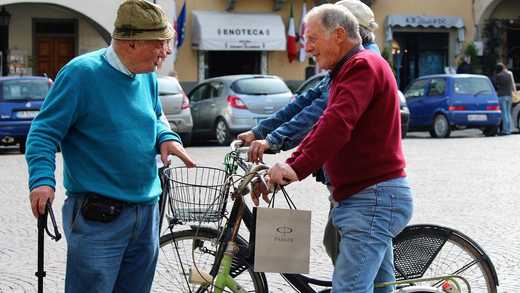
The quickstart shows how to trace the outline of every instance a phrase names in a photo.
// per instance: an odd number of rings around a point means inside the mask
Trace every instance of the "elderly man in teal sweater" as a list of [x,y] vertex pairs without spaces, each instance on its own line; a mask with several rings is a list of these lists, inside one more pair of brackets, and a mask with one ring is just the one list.
[[158,198],[161,192],[155,157],[159,152],[163,163],[168,164],[168,155],[176,155],[188,166],[194,166],[194,162],[185,151],[178,136],[160,121],[161,111],[155,70],[171,52],[170,41],[174,36],[174,32],[164,13],[158,6],[142,0],[129,0],[122,3],[119,7],[111,46],[76,58],[62,68],[37,117],[33,122],[28,138],[26,155],[29,171],[29,183],[31,207],[34,215],[38,216],[44,214],[46,202],[53,200],[55,189],[55,152],[59,144],[62,151],[64,166],[64,184],[67,196],[63,208],[63,224],[67,242],[67,258],[65,292],[150,292],[158,255]]

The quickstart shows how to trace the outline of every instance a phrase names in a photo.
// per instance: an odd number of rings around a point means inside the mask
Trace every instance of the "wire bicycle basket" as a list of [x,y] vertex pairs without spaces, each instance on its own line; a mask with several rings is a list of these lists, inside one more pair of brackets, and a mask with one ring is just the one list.
[[221,169],[209,167],[200,167],[198,166],[193,168],[179,167],[168,168],[163,171],[168,180],[168,192],[170,200],[170,207],[174,218],[183,223],[211,223],[218,222],[224,217],[224,210],[227,199],[227,185],[228,173]]

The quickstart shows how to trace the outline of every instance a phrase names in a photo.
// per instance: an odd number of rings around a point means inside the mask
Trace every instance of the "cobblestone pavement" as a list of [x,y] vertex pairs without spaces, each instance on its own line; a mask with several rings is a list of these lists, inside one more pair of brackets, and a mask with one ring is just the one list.
[[[433,223],[454,228],[476,240],[490,256],[497,270],[500,282],[499,292],[516,293],[515,284],[520,274],[520,223],[518,182],[520,182],[520,135],[486,138],[474,131],[454,132],[451,139],[431,139],[424,134],[411,134],[404,142],[405,153],[408,161],[407,172],[414,191],[416,207],[412,223]],[[37,255],[36,222],[30,212],[27,186],[27,168],[23,157],[11,149],[0,149],[0,292],[36,292],[36,279],[35,275]],[[309,178],[302,183],[292,184],[289,189],[298,208],[313,210],[311,269],[312,276],[329,276],[332,268],[321,245],[322,229],[325,224],[328,207],[326,189]],[[45,267],[47,274],[44,284],[46,292],[63,292],[65,254],[65,240],[55,243],[46,238]],[[187,148],[200,165],[219,166],[227,147],[199,146]],[[61,207],[63,199],[61,156],[57,154],[58,166],[57,174],[58,188],[54,206],[61,230]],[[268,275],[271,292],[292,292],[277,275]],[[266,159],[268,164],[287,157],[290,153],[283,153]]]

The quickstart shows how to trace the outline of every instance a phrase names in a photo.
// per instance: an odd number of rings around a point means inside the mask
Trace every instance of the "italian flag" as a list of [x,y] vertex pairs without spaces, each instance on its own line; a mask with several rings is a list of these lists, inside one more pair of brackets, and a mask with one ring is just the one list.
[[291,6],[289,20],[287,36],[287,49],[289,62],[293,61],[297,58],[298,54],[298,48],[296,40],[295,24],[294,19],[293,9],[294,7],[294,1],[291,1]]

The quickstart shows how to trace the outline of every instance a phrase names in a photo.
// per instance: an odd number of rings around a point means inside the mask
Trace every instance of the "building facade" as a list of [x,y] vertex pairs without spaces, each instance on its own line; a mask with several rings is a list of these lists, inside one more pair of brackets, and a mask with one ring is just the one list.
[[[512,69],[516,78],[520,81],[520,0],[364,0],[374,11],[379,28],[375,33],[377,42],[394,69],[401,88],[406,87],[410,81],[421,75],[455,70],[470,43],[477,49],[477,55],[471,63],[480,63],[477,71],[487,73],[494,63],[501,60]],[[296,31],[298,32],[304,2],[309,9],[322,3],[336,1],[286,0],[186,0],[185,41],[176,54],[168,59],[161,70],[161,74],[175,74],[187,89],[206,78],[225,74],[252,73],[275,74],[294,85],[314,71],[313,61],[307,57],[303,62],[288,62],[286,47],[288,21],[292,2]],[[48,75],[54,77],[61,66],[73,57],[109,45],[119,0],[0,0],[0,70],[2,74]],[[185,1],[180,0],[155,0],[174,21]]]

